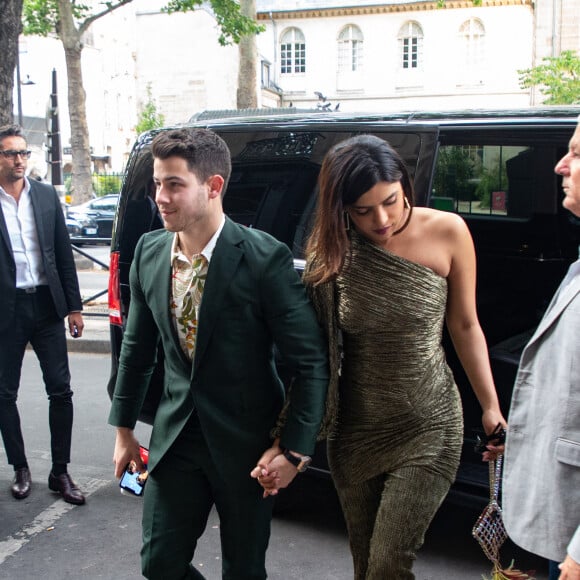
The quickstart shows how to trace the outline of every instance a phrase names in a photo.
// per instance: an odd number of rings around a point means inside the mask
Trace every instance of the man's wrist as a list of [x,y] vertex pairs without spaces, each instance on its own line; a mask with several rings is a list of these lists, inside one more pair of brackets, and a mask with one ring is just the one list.
[[302,472],[306,470],[312,461],[311,457],[304,455],[299,454],[293,451],[286,448],[282,448],[283,454],[286,460],[290,462],[298,471],[298,472]]

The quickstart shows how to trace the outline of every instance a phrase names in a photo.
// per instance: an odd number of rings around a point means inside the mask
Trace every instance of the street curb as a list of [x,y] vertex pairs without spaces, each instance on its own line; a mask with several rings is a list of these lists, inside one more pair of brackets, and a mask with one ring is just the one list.
[[82,255],[81,255],[74,251],[74,259],[75,265],[77,270],[89,270],[94,268],[95,263],[91,260]]
[[[67,351],[70,353],[74,352],[76,353],[111,354],[111,346],[110,341],[78,338],[78,339],[67,338]],[[32,347],[29,343],[26,348],[28,350],[32,350]]]
[[110,341],[91,339],[83,339],[82,337],[77,339],[67,338],[67,348],[68,352],[87,353],[103,354],[107,353],[111,353],[111,346]]

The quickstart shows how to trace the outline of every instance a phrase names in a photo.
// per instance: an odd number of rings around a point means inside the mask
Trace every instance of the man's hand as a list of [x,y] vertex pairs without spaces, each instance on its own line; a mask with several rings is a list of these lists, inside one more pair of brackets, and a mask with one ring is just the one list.
[[258,480],[264,490],[263,497],[265,498],[271,495],[276,495],[279,489],[287,487],[298,473],[297,469],[284,457],[282,449],[279,444],[279,439],[276,439],[273,444],[262,456],[257,463],[256,467],[251,471],[250,476]]
[[279,439],[276,439],[270,448],[266,450],[257,463],[256,467],[250,472],[250,476],[258,481],[258,482],[264,489],[263,497],[265,498],[269,495],[276,495],[278,482],[277,479],[277,473],[269,471],[268,466],[275,457],[283,453],[279,443]]
[[580,580],[580,563],[576,562],[570,555],[567,555],[565,559],[559,566],[561,572],[558,580]]
[[141,472],[145,471],[145,467],[141,459],[139,451],[139,442],[135,437],[132,429],[118,426],[117,431],[116,440],[113,458],[113,462],[115,465],[115,477],[120,478],[127,465],[130,461],[134,461],[136,465],[137,471]]
[[68,316],[68,323],[70,335],[74,338],[79,338],[83,335],[84,323],[83,318],[81,312],[71,312]]
[[283,452],[274,458],[267,466],[267,474],[261,477],[260,482],[264,490],[264,498],[268,495],[276,495],[279,489],[286,488],[291,483],[298,473],[297,468],[284,457]]

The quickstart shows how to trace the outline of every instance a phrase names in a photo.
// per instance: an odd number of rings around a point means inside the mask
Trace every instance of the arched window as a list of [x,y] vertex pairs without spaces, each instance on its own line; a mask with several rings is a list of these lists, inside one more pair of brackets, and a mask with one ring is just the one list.
[[353,72],[362,69],[363,45],[363,37],[362,33],[358,27],[353,25],[347,25],[341,31],[338,38],[338,68],[339,72]]
[[288,29],[282,33],[280,50],[281,68],[281,74],[293,74],[305,72],[305,39],[302,31],[297,28],[293,27]]
[[412,21],[408,21],[399,29],[398,39],[400,50],[400,61],[402,69],[417,69],[422,66],[423,54],[423,32],[421,26],[416,22]]
[[463,59],[463,63],[468,66],[478,66],[483,64],[484,56],[485,30],[483,25],[479,19],[471,18],[461,25],[459,32],[459,36],[462,54],[464,55]]

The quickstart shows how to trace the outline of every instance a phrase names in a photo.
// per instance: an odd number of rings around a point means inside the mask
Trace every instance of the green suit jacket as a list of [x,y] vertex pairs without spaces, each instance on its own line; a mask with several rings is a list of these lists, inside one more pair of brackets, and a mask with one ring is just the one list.
[[281,445],[303,453],[312,453],[324,410],[328,379],[327,347],[313,309],[297,274],[288,248],[267,234],[241,226],[226,218],[226,223],[219,237],[210,262],[200,312],[195,358],[192,364],[182,352],[170,312],[171,273],[170,252],[174,234],[161,230],[144,235],[137,246],[130,276],[132,298],[121,352],[118,375],[109,421],[112,425],[134,428],[156,361],[158,341],[162,343],[165,359],[164,389],[154,423],[150,444],[149,470],[153,470],[175,440],[195,408],[211,454],[223,477],[237,484],[250,481],[249,472],[271,441],[270,433],[275,424],[285,399],[284,389],[275,367],[274,345],[294,377],[291,401],[281,434]]

